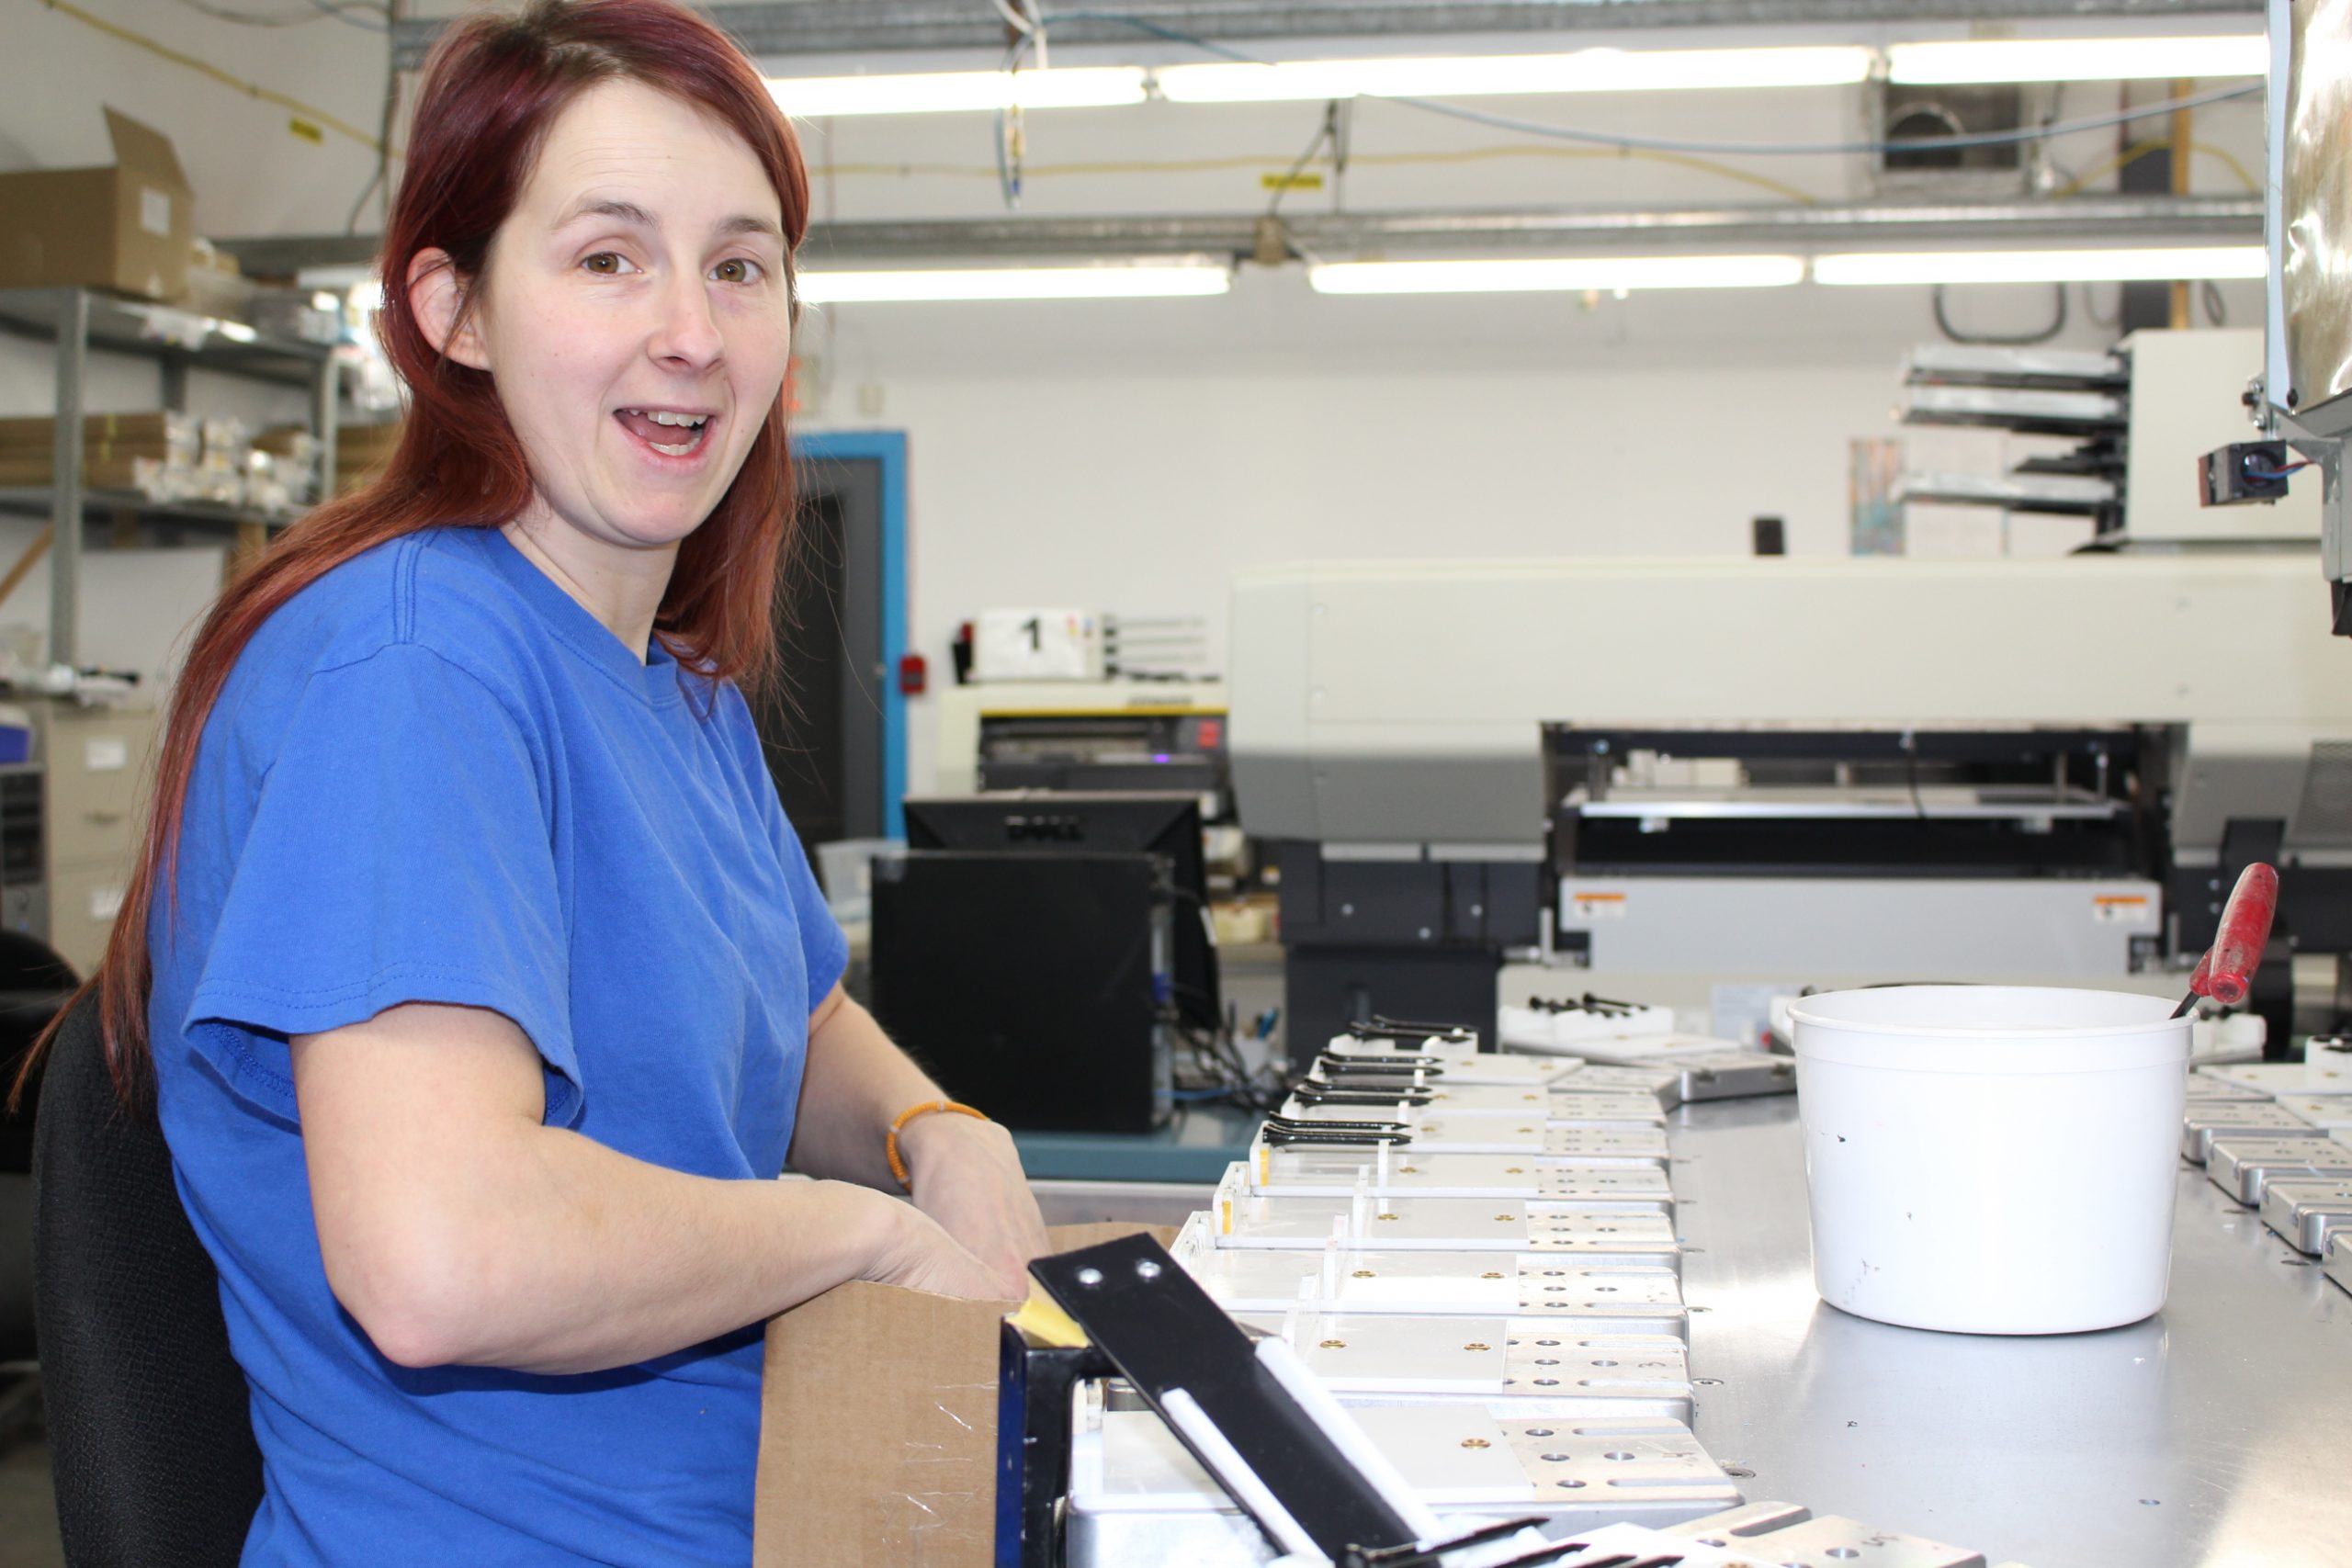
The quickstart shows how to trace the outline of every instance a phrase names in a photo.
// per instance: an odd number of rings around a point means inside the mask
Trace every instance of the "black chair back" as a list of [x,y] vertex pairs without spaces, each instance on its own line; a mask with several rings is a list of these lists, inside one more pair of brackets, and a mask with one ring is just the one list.
[[261,1460],[251,1430],[247,1383],[232,1358],[218,1294],[218,1276],[180,1205],[164,1138],[152,1104],[125,1110],[107,1074],[94,992],[76,1002],[51,1049],[35,1131],[35,1285],[43,1392],[65,1557],[70,1568],[234,1568],[263,1490]]

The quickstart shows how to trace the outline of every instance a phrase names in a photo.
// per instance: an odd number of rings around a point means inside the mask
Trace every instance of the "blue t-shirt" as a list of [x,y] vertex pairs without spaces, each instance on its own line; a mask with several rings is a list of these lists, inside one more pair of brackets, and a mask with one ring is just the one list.
[[394,541],[331,571],[272,615],[244,650],[206,726],[187,797],[174,912],[157,899],[150,1018],[164,1125],[186,1209],[219,1269],[230,1339],[248,1379],[267,1488],[243,1559],[251,1565],[744,1564],[749,1559],[762,1349],[757,1327],[655,1361],[581,1377],[398,1366],[385,1359],[331,1294],[319,1257],[286,1037],[334,1029],[412,1000],[481,1006],[511,1018],[535,1044],[545,1070],[547,1118],[639,1159],[710,1178],[766,1180],[779,1174],[793,1133],[810,1011],[840,978],[846,949],[782,811],[742,696],[686,673],[656,645],[645,664],[493,529],[438,528]]

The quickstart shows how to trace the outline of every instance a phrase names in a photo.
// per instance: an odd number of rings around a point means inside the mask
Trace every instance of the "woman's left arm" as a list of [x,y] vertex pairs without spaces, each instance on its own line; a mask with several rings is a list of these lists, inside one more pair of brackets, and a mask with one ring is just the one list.
[[[893,1119],[910,1106],[947,1097],[886,1034],[872,1015],[837,984],[809,1017],[808,1061],[789,1160],[795,1170],[820,1179],[855,1181],[888,1191],[899,1190],[887,1160],[886,1141]],[[950,1112],[918,1116],[900,1131],[898,1148],[913,1181],[913,1201],[969,1251],[1001,1272],[1016,1295],[1026,1293],[1026,1263],[1049,1250],[1044,1224],[1010,1134],[1000,1124]]]

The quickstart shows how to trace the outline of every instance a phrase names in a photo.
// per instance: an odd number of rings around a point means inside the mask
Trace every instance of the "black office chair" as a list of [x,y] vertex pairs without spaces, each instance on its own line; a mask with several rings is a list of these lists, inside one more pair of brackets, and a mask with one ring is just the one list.
[[[31,1168],[33,1120],[40,1088],[38,1072],[13,1111],[6,1103],[25,1055],[79,983],[70,965],[45,942],[18,931],[0,929],[0,1363],[30,1362],[36,1355],[31,1265],[33,1224]],[[0,1446],[13,1436],[13,1425],[0,1417]]]
[[107,1075],[94,992],[74,1004],[50,1052],[34,1135],[36,1306],[44,1396],[63,1544],[69,1568],[233,1568],[262,1495],[262,1465],[250,1424],[247,1383],[232,1356],[213,1269],[179,1203],[160,1125],[151,1103],[125,1111]]

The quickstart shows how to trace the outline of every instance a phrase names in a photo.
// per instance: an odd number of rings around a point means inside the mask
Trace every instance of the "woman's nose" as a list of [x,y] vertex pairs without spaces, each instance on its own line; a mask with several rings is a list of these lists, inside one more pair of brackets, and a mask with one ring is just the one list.
[[649,352],[657,359],[688,368],[703,368],[716,362],[723,353],[724,342],[713,314],[705,283],[697,274],[681,271],[661,293]]

